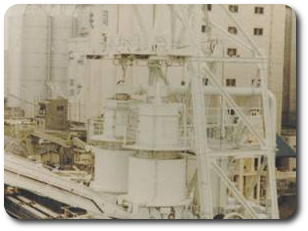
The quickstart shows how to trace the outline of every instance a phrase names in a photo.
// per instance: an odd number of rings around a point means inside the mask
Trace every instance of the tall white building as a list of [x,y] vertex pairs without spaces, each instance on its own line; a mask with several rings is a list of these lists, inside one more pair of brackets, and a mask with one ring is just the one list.
[[296,95],[296,87],[297,83],[296,72],[296,16],[294,12],[290,7],[286,7],[286,19],[285,36],[286,40],[285,45],[285,53],[284,76],[284,81],[283,108],[282,112],[283,116],[283,120],[282,125],[287,128],[296,128],[296,102],[297,104]]
[[[285,35],[285,20],[286,14],[285,9],[285,5],[254,5],[247,4],[243,5],[226,5],[229,11],[235,18],[244,30],[242,32],[235,22],[231,20],[227,15],[222,12],[221,8],[212,4],[210,17],[214,20],[213,21],[233,35],[245,42],[243,39],[243,33],[248,34],[256,45],[268,60],[268,83],[269,89],[273,92],[276,97],[277,103],[277,130],[278,134],[280,131],[282,104],[283,80],[284,57]],[[237,64],[228,64],[224,66],[223,81],[226,86],[257,86],[260,84],[259,71],[254,64],[249,65]],[[224,54],[228,56],[247,57],[251,56],[251,52],[243,45],[239,45],[226,39],[225,38],[227,37],[213,29],[213,31],[218,38],[224,39],[223,44],[224,48]]]
[[[104,101],[117,83],[122,81],[125,73],[126,83],[132,83],[136,84],[147,83],[148,68],[140,66],[136,67],[130,63],[120,64],[102,57],[106,48],[111,53],[120,49],[122,52],[131,47],[138,51],[149,45],[154,40],[163,47],[171,47],[178,46],[179,42],[171,34],[181,34],[181,29],[166,5],[76,5],[64,10],[51,10],[45,20],[34,20],[39,24],[45,23],[45,30],[36,28],[37,32],[33,33],[27,28],[29,36],[41,36],[38,45],[28,46],[25,34],[19,42],[21,46],[27,47],[27,55],[41,53],[43,58],[38,62],[31,63],[32,58],[27,58],[28,61],[18,62],[9,58],[8,67],[25,67],[24,62],[34,71],[28,75],[27,72],[7,73],[6,84],[10,89],[6,90],[28,101],[34,102],[35,98],[65,96],[69,97],[70,103],[70,118],[74,120],[85,121],[89,118],[101,115],[104,105]],[[268,59],[268,84],[271,91],[275,94],[277,101],[277,132],[280,132],[283,93],[286,21],[286,16],[289,14],[285,5],[224,5],[225,10],[220,5],[206,5],[208,16],[212,23],[212,38],[216,38],[219,45],[218,53],[225,56],[248,57],[252,55],[250,50],[244,45],[248,43],[244,38],[244,33],[250,36],[254,44]],[[223,64],[220,69],[221,83],[226,86],[256,86],[260,83],[259,70],[252,64]],[[180,68],[167,69],[171,84],[181,84],[186,80],[182,79]],[[26,115],[30,115],[29,103],[20,104],[26,111]],[[201,34],[208,29],[209,25],[203,24],[200,29]],[[54,26],[48,26],[51,17]],[[5,33],[11,34],[11,25]],[[228,38],[228,34],[234,37],[233,41]],[[181,38],[183,45],[187,38]],[[9,22],[13,18],[5,17]],[[24,15],[24,10],[17,13]],[[40,73],[37,66],[41,64]],[[61,18],[53,16],[61,14]],[[47,40],[47,36],[51,36],[51,40]],[[37,13],[32,17],[38,17]],[[111,47],[105,47],[107,43]],[[203,83],[208,84],[207,79]],[[50,12],[61,12],[56,14]],[[21,54],[17,52],[17,56]]]
[[[285,5],[227,5],[223,6],[230,12],[226,13],[219,5],[206,5],[210,20],[218,27],[226,31],[245,44],[244,33],[248,34],[256,45],[268,60],[269,89],[275,94],[277,100],[278,110],[277,116],[278,122],[277,131],[280,132],[282,104],[283,78],[284,51],[285,41],[285,18],[286,16]],[[138,18],[134,16],[135,12],[133,7],[129,5],[123,6],[114,5],[110,6],[104,6],[99,10],[95,10],[99,7],[90,7],[89,11],[89,15],[93,14],[93,29],[96,30],[95,25],[102,25],[107,22],[105,28],[99,27],[100,32],[108,34],[111,37],[117,34],[129,39],[133,42],[138,33],[140,34],[140,25],[138,25]],[[172,41],[171,34],[173,17],[172,19],[167,6],[141,5],[137,5],[144,28],[151,29],[154,22],[157,33],[167,38],[165,42],[168,44],[174,42],[176,46],[176,41]],[[259,72],[254,64],[247,65],[237,64],[225,64],[222,68],[221,79],[221,83],[227,86],[256,86],[260,83]],[[226,56],[249,57],[252,55],[250,50],[244,46],[230,40],[226,34],[212,27],[212,37],[218,39],[219,43],[222,47],[221,53]],[[101,75],[102,81],[106,83],[108,72],[102,63],[107,61],[90,60],[84,55],[86,61],[79,63],[85,66],[86,70],[92,69],[86,78],[88,83],[91,83],[90,77],[93,72],[93,68],[100,69]],[[98,113],[90,113],[103,108],[102,104],[100,107],[89,104],[92,98],[84,97],[87,107],[92,107],[92,110],[75,110],[84,115],[75,117],[82,120],[86,119],[86,114],[93,116]],[[174,85],[182,83],[181,74],[174,70],[170,70],[169,75]],[[112,75],[121,75],[121,71],[119,67],[113,69]],[[134,70],[134,78],[140,79],[138,71]],[[200,27],[200,33],[205,32],[207,25]],[[95,79],[96,87],[100,84],[100,80]],[[228,14],[232,15],[236,19],[235,23]],[[147,73],[139,70],[142,76]],[[238,23],[242,27],[243,31],[239,28]],[[91,92],[96,91],[91,87]],[[129,66],[127,72],[131,71]],[[85,47],[83,44],[78,47]],[[97,73],[94,78],[98,78]],[[108,92],[109,85],[106,90]]]

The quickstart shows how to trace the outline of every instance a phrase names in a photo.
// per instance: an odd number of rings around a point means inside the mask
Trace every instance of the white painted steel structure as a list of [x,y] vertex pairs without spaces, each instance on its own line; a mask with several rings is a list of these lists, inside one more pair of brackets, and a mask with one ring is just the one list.
[[[132,114],[132,121],[124,111],[133,112],[128,106],[121,114],[121,119],[128,117],[124,122],[117,120],[116,111],[120,108],[106,104],[104,135],[96,139],[104,144],[98,147],[95,154],[97,159],[95,181],[96,185],[116,186],[117,190],[122,191],[124,184],[124,171],[120,173],[118,182],[114,183],[103,180],[99,182],[100,177],[108,175],[98,169],[103,166],[107,170],[106,164],[113,163],[115,168],[128,169],[128,193],[118,198],[118,203],[128,210],[119,216],[137,217],[141,213],[144,218],[153,217],[158,218],[166,216],[187,218],[192,217],[211,219],[216,215],[224,214],[226,218],[234,217],[258,219],[263,218],[279,219],[275,173],[275,133],[276,101],[268,89],[266,57],[236,19],[223,5],[219,6],[244,35],[244,42],[227,33],[228,38],[253,52],[250,58],[227,57],[215,53],[215,49],[222,45],[209,33],[215,29],[221,30],[219,26],[211,22],[207,7],[200,5],[167,5],[169,6],[154,6],[153,25],[148,29],[143,23],[141,13],[137,6],[132,6],[136,23],[139,42],[134,40],[132,34],[136,30],[126,31],[121,34],[115,31],[117,39],[112,45],[107,35],[106,48],[99,56],[102,60],[111,60],[117,65],[125,63],[122,78],[118,81],[133,86],[131,95],[146,96],[137,103],[138,112]],[[225,63],[234,64],[255,64],[259,71],[260,87],[242,88],[228,87],[220,81],[220,65]],[[266,174],[266,199],[256,204],[252,200],[251,195],[243,192],[243,182],[244,161],[260,157],[256,175],[249,185],[249,191],[253,191],[262,174]],[[182,155],[196,155],[196,169],[191,181],[184,187],[185,178],[182,157],[178,159],[171,158],[174,153]],[[148,79],[144,80],[146,86],[139,87],[131,78],[127,78],[127,62],[132,70],[144,64],[148,69]],[[183,81],[183,87],[173,87],[169,83],[167,67],[176,66],[182,68],[183,78],[189,82]],[[157,25],[162,22],[155,17],[167,12],[173,22],[167,25],[165,34],[157,31]],[[191,140],[188,146],[183,148],[178,146],[183,127],[184,137]],[[135,150],[135,155],[128,158],[125,154],[117,159],[123,148]],[[182,105],[183,113],[178,113],[176,107],[170,106],[171,102]],[[118,124],[121,131],[127,130],[123,137],[116,134]],[[161,83],[168,90],[166,95],[161,94]],[[233,179],[239,171],[240,187]],[[154,206],[168,207],[167,211],[158,209]],[[258,114],[252,115],[250,104]],[[199,30],[205,26],[205,34]],[[98,58],[91,52],[90,58]],[[104,152],[106,147],[113,150]],[[187,213],[190,204],[192,209]],[[122,181],[121,187],[116,185]],[[121,213],[115,209],[116,214]],[[184,121],[182,126],[179,121]]]

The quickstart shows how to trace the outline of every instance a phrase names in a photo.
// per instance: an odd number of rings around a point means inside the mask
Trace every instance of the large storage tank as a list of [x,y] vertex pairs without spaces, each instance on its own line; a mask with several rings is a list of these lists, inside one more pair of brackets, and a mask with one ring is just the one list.
[[146,204],[149,206],[174,206],[182,204],[186,197],[186,171],[185,160],[180,155],[176,155],[167,159],[161,158],[156,158],[154,159],[149,156],[134,155],[134,156],[129,157],[128,191],[127,199],[133,203]]
[[131,203],[134,212],[138,212],[138,208],[164,207],[176,207],[181,208],[185,207],[187,203],[186,190],[186,160],[180,152],[186,148],[180,143],[181,115],[182,105],[178,103],[165,103],[161,102],[161,94],[158,86],[153,103],[140,103],[139,108],[136,126],[136,142],[131,145],[124,146],[135,150],[135,154],[129,157],[128,178],[128,193],[119,199],[119,203]]
[[181,146],[179,137],[180,135],[180,113],[181,109],[180,104],[172,103],[168,104],[141,104],[139,107],[139,121],[137,137],[136,143],[140,146],[147,147],[164,149],[171,150],[177,150],[178,147]]
[[128,159],[131,154],[132,156],[133,151],[127,150],[122,148],[123,136],[126,130],[128,105],[127,101],[123,100],[117,100],[109,99],[106,104],[103,125],[103,134],[89,136],[90,140],[98,142],[100,145],[93,148],[95,156],[95,165],[94,180],[90,186],[99,191],[115,193],[127,193],[128,164]]
[[94,180],[90,186],[99,191],[105,192],[118,193],[123,193],[127,192],[128,168],[128,159],[132,152],[133,151],[119,150],[115,150],[105,149],[97,147],[94,147],[95,157],[95,176]]

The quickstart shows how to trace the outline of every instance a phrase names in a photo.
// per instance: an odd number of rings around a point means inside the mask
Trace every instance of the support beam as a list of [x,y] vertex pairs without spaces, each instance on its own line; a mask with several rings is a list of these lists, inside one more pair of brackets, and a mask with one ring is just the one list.
[[[264,64],[259,66],[260,70],[261,85],[262,93],[263,112],[266,144],[267,149],[269,150],[268,155],[268,175],[271,203],[271,215],[274,220],[279,218],[277,194],[276,172],[275,159],[275,146],[273,146],[273,141],[272,139],[273,135],[272,133],[276,134],[275,130],[272,129],[271,118],[269,108],[270,110],[269,99],[268,86],[266,72],[267,66],[268,65]],[[275,114],[271,116],[276,116]]]
[[207,74],[210,79],[216,86],[221,93],[225,98],[227,102],[228,103],[232,106],[235,111],[243,121],[249,130],[251,132],[254,134],[260,143],[261,145],[261,147],[266,147],[266,143],[262,136],[260,134],[253,126],[244,114],[239,108],[236,103],[228,93],[224,91],[224,90],[221,86],[216,79],[216,78],[215,74],[211,71],[206,63],[203,64],[203,65]]
[[218,163],[212,162],[211,165],[217,175],[221,178],[233,195],[238,201],[247,211],[251,218],[255,219],[259,219],[259,217],[258,215],[251,205],[236,187],[234,184],[217,164]]
[[205,105],[201,79],[199,77],[196,72],[200,69],[199,63],[190,63],[191,67],[187,69],[191,72],[191,91],[193,107],[193,118],[194,128],[195,150],[197,161],[197,166],[199,193],[200,200],[201,206],[201,218],[212,219],[213,217],[213,208],[212,193],[210,175],[210,159],[208,154],[209,150],[206,134],[207,126],[205,112]]
[[249,50],[253,52],[254,50],[254,48],[243,41],[237,37],[233,35],[232,35],[227,31],[225,30],[215,23],[211,22],[211,26],[215,28],[219,31],[224,34],[229,38],[236,43],[237,43],[243,46]]

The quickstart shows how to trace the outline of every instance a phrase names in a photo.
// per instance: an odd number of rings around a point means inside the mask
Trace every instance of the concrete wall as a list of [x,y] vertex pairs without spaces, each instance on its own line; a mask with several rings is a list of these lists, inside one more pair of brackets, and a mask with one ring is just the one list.
[[[109,63],[105,68],[101,61],[86,58],[87,54],[97,54],[102,53],[102,34],[107,34],[110,40],[116,42],[115,35],[121,35],[121,47],[125,48],[125,44],[129,42],[141,46],[149,42],[147,36],[151,37],[155,34],[154,39],[161,39],[168,47],[177,42],[171,35],[172,29],[175,34],[180,35],[182,29],[178,20],[177,23],[166,5],[138,5],[135,9],[130,5],[90,5],[89,7],[77,6],[74,15],[77,22],[75,36],[84,36],[80,39],[89,40],[82,44],[78,44],[79,48],[69,48],[67,56],[68,62],[64,61],[66,49],[61,49],[66,39],[68,44],[73,40],[60,37],[59,45],[55,51],[60,58],[51,59],[51,65],[55,66],[56,82],[56,91],[67,93],[70,99],[70,114],[77,120],[85,121],[88,117],[97,116],[102,112],[104,98],[109,96],[110,86],[122,78],[122,71],[120,66]],[[269,59],[269,76],[268,80],[269,87],[278,99],[277,131],[280,132],[282,104],[285,31],[285,5],[238,5],[238,12],[230,12],[259,48]],[[226,79],[235,78],[237,86],[252,86],[252,79],[259,79],[259,70],[251,64],[246,65],[238,64],[224,64],[220,73],[222,78],[221,82],[225,83]],[[228,48],[236,48],[240,57],[250,57],[252,53],[243,46],[231,41],[223,34],[213,29],[212,33],[213,37],[217,37],[221,46],[219,53],[226,55]],[[237,26],[218,5],[212,5],[212,9],[209,13],[211,20],[227,31],[230,26]],[[146,83],[148,75],[147,67],[133,68],[128,67],[126,71],[126,82]],[[170,82],[177,85],[181,83],[184,77],[180,67],[166,69],[170,77]],[[77,65],[79,59],[71,60],[71,53],[77,53],[83,60],[83,65]],[[238,33],[236,37],[248,44],[248,41],[238,28]],[[294,89],[296,89],[292,78],[292,105],[293,110],[295,100]],[[263,35],[254,35],[254,28],[263,28]],[[263,7],[263,14],[255,14],[255,7]],[[182,34],[182,44],[187,43],[187,36]],[[74,95],[70,84],[72,78],[74,83]],[[141,20],[134,14],[135,10],[139,11]],[[149,35],[142,34],[142,28],[149,32]],[[291,68],[294,74],[294,61]],[[95,88],[89,90],[94,82]],[[61,78],[67,74],[67,80]],[[74,36],[73,30],[69,36]],[[96,44],[90,48],[89,44]],[[66,71],[64,65],[69,66]],[[76,92],[81,92],[77,97]],[[228,9],[230,5],[224,5]],[[77,51],[81,48],[85,51]],[[23,91],[22,95],[28,93]],[[79,109],[77,105],[82,105]],[[66,28],[72,28],[62,25]]]
[[6,99],[7,102],[7,97],[6,95],[8,91],[9,93],[9,69],[8,56],[9,58],[8,53],[8,51],[6,50],[4,50],[4,92]]
[[296,75],[296,16],[294,12],[291,8],[287,7],[286,10],[286,17],[285,40],[285,51],[284,74],[284,84],[283,89],[284,87],[283,98],[283,109],[282,113],[283,117],[282,126],[288,128],[286,127],[292,128],[290,127],[296,128],[296,86],[297,82]]
[[7,71],[6,72],[6,96],[8,99],[8,106],[15,107],[20,107],[25,110],[26,117],[33,117],[35,113],[35,106],[39,100],[60,96],[66,96],[67,92],[68,43],[68,39],[74,35],[74,18],[70,16],[66,15],[64,11],[48,10],[52,5],[15,5],[9,9],[5,16],[6,33],[5,40],[5,46],[7,51],[6,60]]
[[[238,12],[231,13],[234,17],[241,25],[247,35],[250,36],[257,46],[268,58],[269,71],[268,83],[270,90],[272,90],[277,99],[278,114],[277,117],[277,132],[280,132],[280,127],[282,106],[283,58],[284,49],[285,5],[238,5]],[[111,5],[103,6],[104,10],[95,8],[88,10],[99,16],[94,17],[94,26],[96,25],[95,20],[101,20],[100,15],[106,10],[108,10],[109,24],[98,29],[113,36],[116,33],[129,40],[134,41],[135,36],[141,33],[141,27],[134,13],[133,7],[129,5],[123,6]],[[167,6],[140,5],[136,7],[140,11],[143,27],[150,31],[154,27],[154,31],[168,39],[167,44],[171,43],[172,18]],[[260,79],[258,69],[255,65],[249,64],[245,65],[241,64],[224,64],[222,72],[223,75],[220,81],[225,83],[226,79],[235,77],[237,86],[252,86],[252,79]],[[244,58],[251,57],[252,52],[244,47],[232,41],[225,35],[213,28],[211,36],[219,38],[222,48],[218,52],[226,54],[228,48],[236,48],[239,56]],[[237,26],[221,8],[220,6],[212,5],[212,9],[209,13],[211,20],[222,28],[227,30],[229,26]],[[182,70],[179,68],[168,68],[171,83],[179,85],[182,80]],[[137,82],[141,82],[145,80],[148,73],[146,69],[139,68],[135,68],[133,74],[133,79]],[[239,32],[239,27],[236,37],[248,44],[249,42],[245,37],[243,33]],[[263,35],[254,35],[254,28],[263,28]],[[263,14],[255,14],[255,7],[263,7]],[[177,21],[175,28],[175,33],[179,35],[181,28]],[[183,42],[187,42],[183,33]],[[230,5],[224,5],[227,9]],[[156,22],[154,26],[153,22],[154,18]],[[127,73],[128,76],[133,73]],[[103,72],[108,75],[108,72]]]
[[[248,4],[246,5],[238,5],[238,12],[234,13],[231,13],[240,24],[248,36],[250,36],[260,50],[268,59],[268,85],[270,90],[275,94],[277,101],[277,132],[280,133],[281,115],[282,108],[283,76],[284,54],[285,14],[285,5],[276,5]],[[236,86],[252,86],[252,79],[260,79],[258,69],[255,65],[249,64],[245,65],[241,64],[224,64],[223,78],[225,80],[229,78],[236,78]],[[228,31],[228,27],[236,27],[238,31],[236,37],[240,39],[247,44],[250,42],[245,38],[244,33],[241,33],[236,25],[223,11],[218,5],[212,5],[212,11],[210,11],[210,18],[224,29]],[[241,57],[251,57],[252,53],[249,49],[228,39],[227,36],[222,34],[223,33],[213,31],[213,36],[219,36],[223,44],[225,56],[228,48],[237,48],[237,54]],[[254,28],[263,28],[263,35],[254,35]],[[263,14],[255,14],[255,7],[263,7]],[[230,5],[226,5],[227,9]]]

